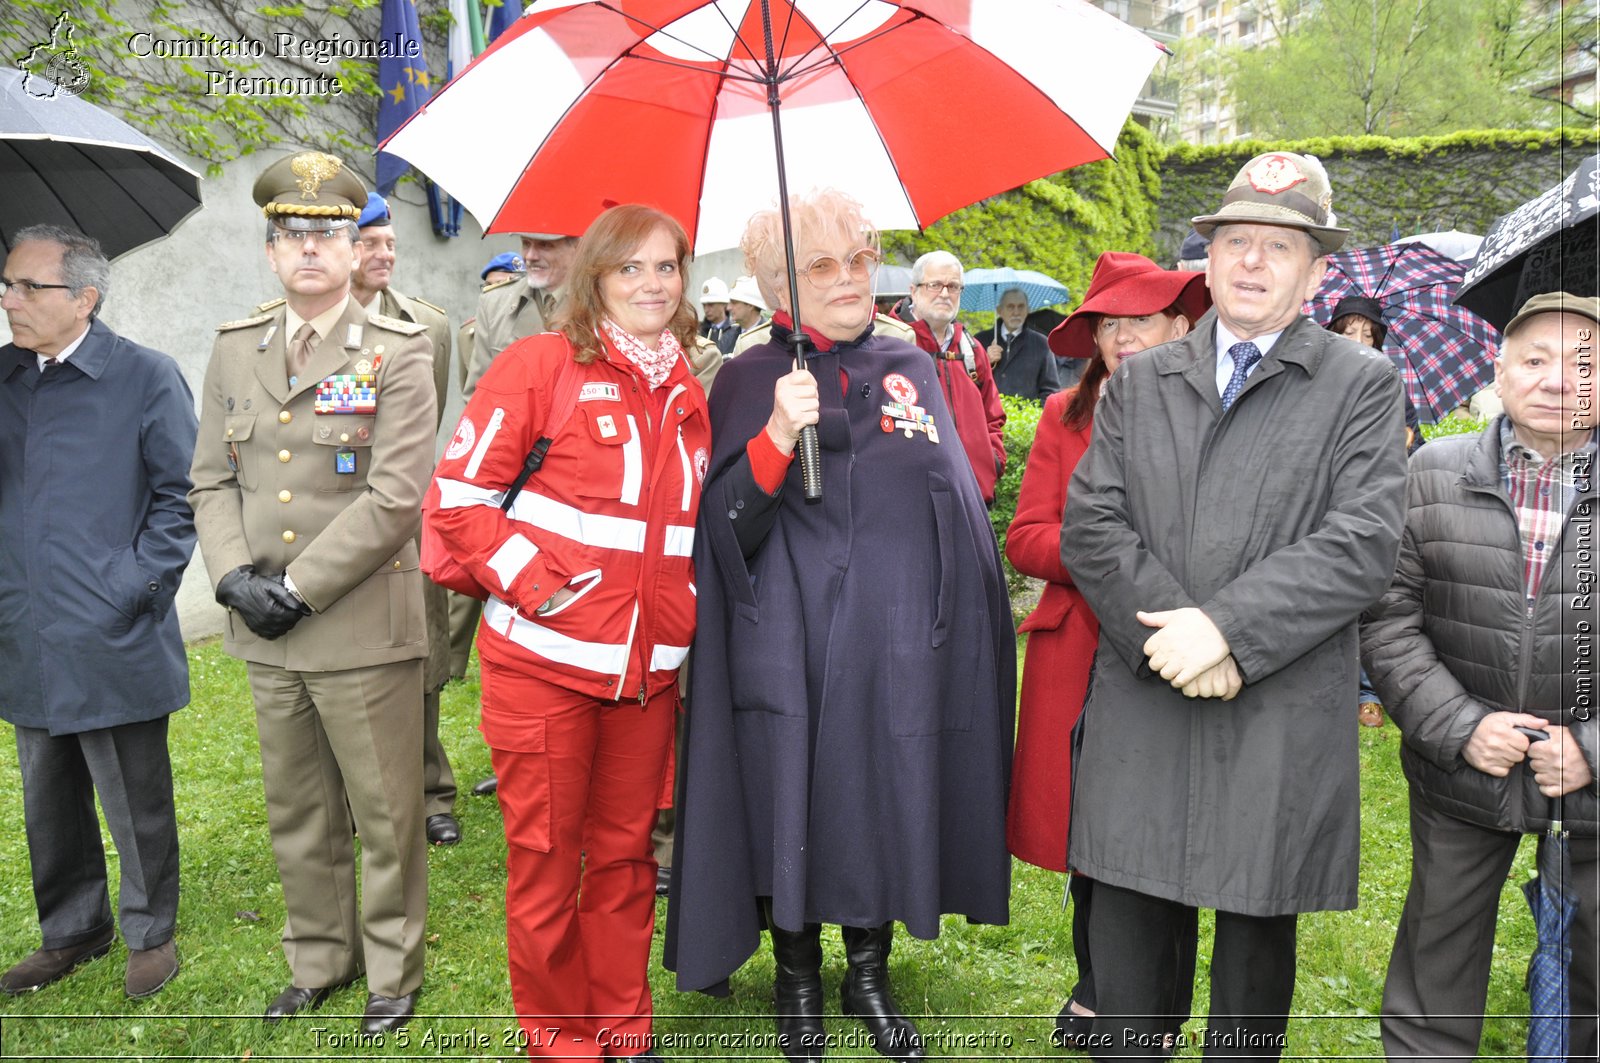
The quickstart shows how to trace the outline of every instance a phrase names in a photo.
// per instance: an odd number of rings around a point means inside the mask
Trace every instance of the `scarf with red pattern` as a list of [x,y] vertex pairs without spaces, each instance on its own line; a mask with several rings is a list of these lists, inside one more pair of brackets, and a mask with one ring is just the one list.
[[652,390],[660,387],[669,377],[675,365],[684,352],[679,342],[669,329],[663,329],[660,335],[657,350],[652,350],[641,341],[608,318],[603,318],[602,323],[608,337],[616,348],[642,372]]

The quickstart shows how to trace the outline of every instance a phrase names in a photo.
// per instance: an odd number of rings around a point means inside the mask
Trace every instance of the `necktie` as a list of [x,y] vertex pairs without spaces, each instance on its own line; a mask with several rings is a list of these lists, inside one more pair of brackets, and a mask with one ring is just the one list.
[[1226,412],[1237,399],[1245,384],[1249,371],[1262,359],[1262,353],[1253,342],[1245,341],[1233,345],[1228,349],[1234,365],[1231,377],[1221,397],[1222,408]]
[[313,343],[316,334],[309,323],[304,323],[294,335],[286,351],[286,366],[290,379],[294,380],[302,374],[312,355]]
[[58,358],[49,358],[44,361],[41,367],[41,373],[48,372],[58,366],[59,362]]

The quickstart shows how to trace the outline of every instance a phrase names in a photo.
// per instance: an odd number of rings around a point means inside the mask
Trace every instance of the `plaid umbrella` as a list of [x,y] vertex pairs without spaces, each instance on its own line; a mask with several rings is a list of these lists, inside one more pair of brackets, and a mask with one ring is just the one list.
[[1577,911],[1577,899],[1570,886],[1571,869],[1568,836],[1561,823],[1560,798],[1554,800],[1554,818],[1547,833],[1540,838],[1536,876],[1522,886],[1537,927],[1537,941],[1529,962],[1527,985],[1530,1003],[1530,1020],[1527,1044],[1528,1063],[1567,1063],[1569,1046],[1571,930]]
[[1369,297],[1379,302],[1386,331],[1385,350],[1401,371],[1408,394],[1423,421],[1433,422],[1492,382],[1500,332],[1472,311],[1451,304],[1464,275],[1464,265],[1421,243],[1403,243],[1339,252],[1328,256],[1328,270],[1318,293],[1305,305],[1304,311],[1326,326],[1339,299],[1353,295]]

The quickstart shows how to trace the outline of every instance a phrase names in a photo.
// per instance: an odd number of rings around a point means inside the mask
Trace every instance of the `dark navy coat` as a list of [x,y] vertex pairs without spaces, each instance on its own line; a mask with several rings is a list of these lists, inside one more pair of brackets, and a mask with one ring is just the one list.
[[121,338],[96,319],[78,350],[43,377],[34,353],[9,344],[0,348],[0,693],[0,717],[14,724],[67,734],[159,718],[187,705],[189,698],[187,663],[173,600],[196,541],[193,517],[186,498],[197,425],[191,392],[172,358]]
[[[946,408],[931,359],[909,343],[870,335],[815,356],[809,364],[820,385],[823,500],[807,505],[796,460],[775,500],[755,486],[744,447],[769,419],[775,381],[791,369],[788,351],[770,342],[726,362],[710,400],[714,451],[702,498],[695,548],[698,608],[665,953],[682,989],[715,989],[753,953],[762,927],[755,898],[771,895],[776,923],[796,929],[808,921],[873,926],[900,919],[916,937],[936,937],[942,912],[988,923],[1007,922],[1010,866],[1003,836],[1015,698],[1015,638],[997,547],[974,476]],[[924,411],[934,429],[904,428]]]

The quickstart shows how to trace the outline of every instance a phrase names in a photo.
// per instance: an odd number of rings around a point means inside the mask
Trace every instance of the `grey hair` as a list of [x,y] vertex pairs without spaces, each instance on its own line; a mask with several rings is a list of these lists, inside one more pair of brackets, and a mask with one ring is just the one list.
[[964,269],[959,259],[950,252],[945,250],[936,250],[925,253],[914,262],[911,268],[911,285],[920,284],[927,268],[931,266],[952,265],[959,271],[964,282]]
[[12,239],[12,246],[31,241],[53,243],[62,249],[61,277],[73,297],[81,295],[84,289],[92,287],[97,291],[97,299],[90,316],[97,315],[109,291],[110,265],[98,241],[75,229],[51,224],[39,224],[21,228]]
[[1014,293],[1022,296],[1026,306],[1031,310],[1031,302],[1026,293],[1021,287],[1013,286],[1002,291],[999,296],[996,303],[996,307],[1005,302],[1008,296]]

